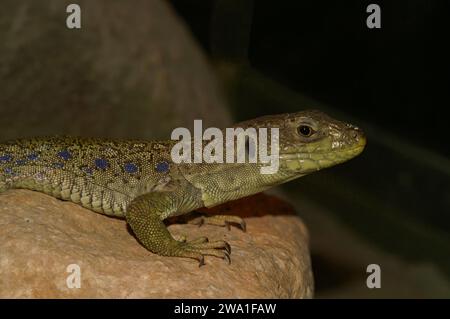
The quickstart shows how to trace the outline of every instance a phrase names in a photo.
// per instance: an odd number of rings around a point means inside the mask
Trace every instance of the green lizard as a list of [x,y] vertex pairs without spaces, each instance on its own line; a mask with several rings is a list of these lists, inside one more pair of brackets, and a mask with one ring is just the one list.
[[[344,162],[360,154],[364,148],[366,141],[363,133],[356,127],[333,119],[318,111],[305,111],[296,113],[267,116],[236,124],[234,127],[279,128],[279,170],[273,174],[260,174],[261,163],[173,163],[171,157],[171,149],[177,141],[114,140],[70,137],[52,137],[14,140],[0,144],[0,192],[10,189],[23,188],[45,193],[60,199],[71,201],[96,212],[125,219],[142,245],[152,252],[161,255],[194,258],[202,265],[205,255],[214,256],[230,261],[230,245],[222,240],[209,241],[205,236],[191,241],[173,239],[163,222],[168,217],[186,214],[202,207],[209,207],[260,192],[272,187],[318,170]],[[234,224],[245,230],[245,222],[237,216],[209,216],[196,221],[222,226]]]

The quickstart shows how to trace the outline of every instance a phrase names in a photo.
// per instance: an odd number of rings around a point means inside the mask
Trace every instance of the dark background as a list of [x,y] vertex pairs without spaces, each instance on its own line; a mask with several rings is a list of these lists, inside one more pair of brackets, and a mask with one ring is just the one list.
[[[449,1],[375,1],[381,8],[381,29],[367,29],[366,22],[368,1],[195,1],[172,0],[172,4],[187,24],[221,75],[236,117],[242,119],[270,113],[289,112],[309,108],[318,108],[360,125],[368,134],[368,146],[363,155],[348,164],[301,179],[284,187],[294,199],[313,201],[339,221],[343,228],[382,252],[379,261],[396,255],[402,263],[390,274],[393,278],[407,276],[397,284],[412,293],[399,293],[398,286],[385,296],[450,296],[450,292],[437,286],[448,286],[450,271],[450,156],[448,111],[449,103],[448,86],[450,82],[447,15],[450,10]],[[334,291],[333,280],[344,281],[360,266],[349,261],[358,253],[343,243],[321,244],[314,244],[318,237],[328,236],[310,211],[298,205],[301,214],[312,232],[312,249],[318,292]],[[415,281],[420,276],[431,287],[408,287],[408,272]],[[329,252],[339,246],[349,260],[330,260]],[[341,295],[355,296],[357,289],[350,289]],[[415,271],[424,265],[431,267],[433,271]],[[434,270],[444,277],[430,279]],[[433,292],[424,293],[428,288]]]
[[[0,135],[2,139],[57,134],[127,138],[166,139],[175,126],[191,127],[194,119],[202,118],[206,126],[222,127],[237,121],[269,114],[317,109],[362,128],[367,135],[368,145],[362,154],[349,162],[290,182],[274,190],[294,207],[308,228],[317,297],[410,298],[450,297],[450,154],[448,126],[449,42],[448,18],[450,2],[445,0],[373,1],[381,7],[381,29],[367,29],[366,22],[368,1],[341,1],[193,0],[135,0],[131,1],[85,0],[2,0],[0,14]],[[70,3],[79,3],[82,9],[82,29],[73,31],[65,26],[66,6]],[[368,289],[366,267],[374,263],[381,266],[382,289]]]
[[[382,29],[368,29],[365,22],[367,16],[366,9],[370,1],[270,1],[263,0],[249,1],[202,1],[196,0],[186,1],[172,0],[173,4],[179,13],[187,22],[194,34],[205,50],[215,57],[247,59],[249,64],[271,78],[294,90],[304,93],[322,102],[327,103],[361,118],[375,122],[382,127],[416,143],[450,156],[448,141],[448,120],[446,115],[449,104],[448,86],[450,82],[449,63],[449,49],[448,14],[450,5],[448,1],[425,1],[421,0],[372,2],[381,6],[382,16]],[[244,24],[243,19],[252,25],[245,25],[241,32],[248,33],[248,39],[243,39],[239,26]],[[222,20],[223,25],[215,26],[221,30],[213,30],[214,18]],[[223,17],[214,17],[214,9],[222,11]]]

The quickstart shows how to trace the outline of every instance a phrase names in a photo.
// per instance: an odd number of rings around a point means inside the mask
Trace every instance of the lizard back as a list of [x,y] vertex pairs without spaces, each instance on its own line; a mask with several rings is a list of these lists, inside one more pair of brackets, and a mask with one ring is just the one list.
[[170,153],[170,142],[160,142],[133,140],[112,140],[95,138],[63,137],[47,137],[28,139],[22,139],[5,142],[0,144],[0,192],[12,188],[22,188],[42,192],[64,200],[68,200],[100,213],[116,216],[123,217],[127,206],[132,199],[142,194],[163,188],[169,181],[171,164]]

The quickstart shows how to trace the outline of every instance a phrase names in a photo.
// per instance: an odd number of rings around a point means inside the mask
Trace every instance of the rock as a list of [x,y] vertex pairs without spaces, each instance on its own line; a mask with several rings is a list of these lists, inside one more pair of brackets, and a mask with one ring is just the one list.
[[1,41],[0,58],[0,136],[2,140],[39,135],[63,134],[102,137],[169,139],[171,131],[178,126],[192,128],[194,119],[204,119],[204,126],[219,127],[230,124],[231,120],[214,75],[207,62],[188,30],[174,12],[167,1],[159,0],[109,1],[105,0],[82,0],[75,2],[81,6],[81,29],[67,29],[66,24],[66,7],[70,2],[51,0],[40,2],[33,0],[4,0],[1,5],[0,16],[0,37]]
[[[149,252],[137,242],[127,228],[125,221],[96,214],[73,203],[61,201],[40,193],[23,190],[14,190],[0,194],[0,298],[214,298],[310,298],[313,293],[313,282],[308,245],[307,229],[288,204],[272,196],[260,194],[216,207],[208,212],[225,214],[230,213],[244,217],[247,223],[247,233],[233,227],[229,229],[209,225],[199,226],[188,224],[171,224],[168,229],[176,236],[186,235],[188,239],[205,235],[212,239],[223,239],[229,242],[232,248],[232,265],[213,257],[206,257],[206,265],[199,268],[197,261],[180,258],[161,257]],[[80,266],[81,288],[68,288],[66,280],[73,275],[73,269],[67,267],[72,264]]]

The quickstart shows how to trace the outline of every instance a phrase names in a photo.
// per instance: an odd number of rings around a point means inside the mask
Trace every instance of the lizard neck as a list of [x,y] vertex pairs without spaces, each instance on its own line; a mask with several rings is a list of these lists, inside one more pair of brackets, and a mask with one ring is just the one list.
[[279,170],[276,174],[260,174],[260,165],[246,163],[244,164],[186,164],[181,166],[181,170],[185,179],[201,192],[201,197],[203,202],[206,207],[212,207],[228,201],[237,199],[258,193],[285,182],[304,175],[299,174],[293,175],[283,170]]

